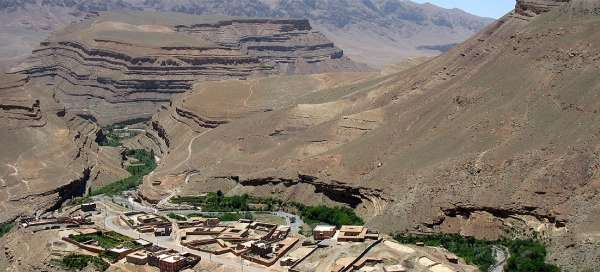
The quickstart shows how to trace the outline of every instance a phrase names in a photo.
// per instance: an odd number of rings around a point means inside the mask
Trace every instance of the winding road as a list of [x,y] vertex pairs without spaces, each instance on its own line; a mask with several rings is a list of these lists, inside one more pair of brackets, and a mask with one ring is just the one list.
[[211,130],[207,130],[193,137],[188,144],[187,149],[187,155],[185,159],[183,160],[166,172],[170,172],[177,169],[186,163],[188,171],[190,168],[189,161],[191,160],[192,154],[192,147],[195,141],[199,138],[207,133],[212,130],[211,128]]

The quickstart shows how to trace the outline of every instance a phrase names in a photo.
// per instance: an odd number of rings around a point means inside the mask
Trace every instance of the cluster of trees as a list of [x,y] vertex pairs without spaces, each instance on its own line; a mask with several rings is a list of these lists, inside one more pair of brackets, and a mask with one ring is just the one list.
[[254,219],[254,216],[249,212],[222,212],[224,213],[220,213],[216,216],[211,214],[205,214],[201,213],[195,214],[190,214],[189,217],[196,217],[194,216],[203,217],[215,217],[224,222],[229,221],[237,221],[241,219],[250,219],[250,220]]
[[251,197],[246,194],[233,196],[226,196],[220,191],[216,192],[211,192],[204,196],[179,196],[171,199],[171,203],[193,205],[191,206],[201,207],[203,211],[220,212],[235,212],[250,211],[250,204],[266,204],[264,209],[269,211],[279,209],[283,207],[290,207],[295,208],[306,223],[313,225],[321,223],[325,223],[338,226],[345,225],[361,225],[365,223],[352,209],[345,207],[330,207],[322,205],[318,206],[308,206],[298,203],[293,202],[285,203],[283,201],[271,198],[265,198]]
[[330,207],[322,205],[316,206],[307,206],[297,203],[293,203],[298,209],[302,218],[307,224],[314,225],[321,223],[325,223],[333,225],[339,227],[343,225],[363,225],[364,221],[356,214],[354,210],[346,207]]
[[238,195],[229,197],[224,195],[221,191],[215,192],[211,192],[204,196],[180,196],[172,198],[171,201],[172,203],[181,204],[186,204],[198,207],[201,207],[203,211],[220,212],[226,212],[249,211],[249,196],[246,194],[242,195]]
[[479,240],[469,237],[465,237],[455,234],[442,234],[420,235],[411,235],[397,234],[394,238],[401,243],[406,244],[414,244],[421,242],[428,246],[442,247],[462,258],[468,263],[478,266],[481,271],[488,271],[490,267],[495,263],[495,259],[493,251],[493,244],[487,241]]
[[183,215],[181,215],[174,213],[170,212],[172,213],[168,213],[167,216],[168,217],[172,219],[180,221],[184,221],[187,220],[187,217]]
[[156,164],[154,150],[149,152],[143,149],[129,149],[124,151],[122,155],[125,159],[132,158],[137,159],[138,163],[127,167],[128,172],[134,176],[144,176],[150,173],[156,168]]
[[115,125],[108,126],[101,129],[96,136],[96,141],[98,145],[103,146],[108,146],[117,147],[121,145],[121,138],[113,131],[116,129],[121,129],[125,127],[124,125],[120,124],[113,124]]
[[252,220],[254,218],[252,214],[248,212],[240,213],[241,212],[238,212],[234,213],[224,213],[219,216],[218,215],[219,220],[224,222],[231,221],[237,221],[241,219],[248,219]]
[[534,239],[504,239],[497,241],[491,241],[479,240],[472,237],[466,237],[456,234],[443,234],[415,235],[397,234],[393,237],[401,243],[410,244],[421,242],[429,246],[443,247],[461,257],[468,263],[478,266],[481,271],[487,271],[495,263],[495,259],[493,251],[493,246],[503,246],[509,249],[510,256],[505,267],[505,271],[522,272],[557,272],[561,270],[553,265],[545,263],[546,254],[547,254],[545,246],[542,242]]
[[89,191],[91,196],[99,195],[103,194],[108,195],[115,195],[125,191],[133,189],[139,186],[143,182],[143,177],[153,171],[157,167],[153,151],[148,152],[148,151],[141,149],[125,150],[122,155],[125,157],[134,158],[140,163],[134,165],[130,165],[127,169],[131,176],[112,183],[97,189]]
[[62,259],[62,264],[67,268],[73,270],[81,270],[86,267],[91,263],[100,271],[104,271],[108,269],[110,265],[101,258],[96,256],[85,255],[77,254],[74,254],[66,256]]
[[511,271],[524,272],[528,271],[547,272],[557,272],[561,270],[557,266],[545,263],[547,252],[544,244],[537,240],[530,239],[528,240],[509,240],[503,241],[503,245],[509,248],[511,255],[507,261],[505,269],[507,271]]

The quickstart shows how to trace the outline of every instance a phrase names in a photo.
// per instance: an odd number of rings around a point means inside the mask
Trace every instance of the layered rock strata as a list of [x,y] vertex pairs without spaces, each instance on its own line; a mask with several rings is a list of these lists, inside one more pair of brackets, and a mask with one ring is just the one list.
[[2,144],[0,151],[0,222],[10,221],[20,216],[32,216],[56,209],[65,201],[85,193],[88,182],[93,180],[92,169],[98,162],[98,147],[94,141],[97,126],[87,121],[64,112],[63,108],[53,100],[51,94],[43,91],[43,87],[27,81],[15,75],[9,76],[3,75],[0,90],[0,137]]
[[254,76],[315,73],[330,71],[342,71],[365,70],[365,66],[357,64],[344,57],[343,52],[321,34],[312,30],[308,20],[212,18],[170,14],[136,13],[115,13],[102,15],[72,26],[52,36],[35,50],[32,58],[12,72],[29,76],[52,86],[58,100],[65,105],[66,110],[104,124],[136,119],[149,119],[158,107],[167,103],[173,95],[190,89],[195,81],[227,79],[243,79]]
[[547,12],[564,4],[572,0],[518,0],[514,11],[518,14],[530,17],[543,13]]

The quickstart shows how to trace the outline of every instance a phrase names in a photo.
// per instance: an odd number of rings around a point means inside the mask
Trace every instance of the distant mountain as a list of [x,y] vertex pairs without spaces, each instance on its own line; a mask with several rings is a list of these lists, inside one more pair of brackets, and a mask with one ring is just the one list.
[[353,59],[376,66],[397,62],[409,56],[437,54],[466,39],[490,23],[491,19],[478,17],[456,9],[445,9],[429,4],[419,4],[402,0],[197,0],[8,0],[0,2],[0,62],[11,65],[27,56],[49,33],[74,21],[79,21],[91,12],[122,10],[143,10],[170,11],[201,15],[222,15],[251,17],[304,18],[309,19],[314,27],[323,32],[346,52]]

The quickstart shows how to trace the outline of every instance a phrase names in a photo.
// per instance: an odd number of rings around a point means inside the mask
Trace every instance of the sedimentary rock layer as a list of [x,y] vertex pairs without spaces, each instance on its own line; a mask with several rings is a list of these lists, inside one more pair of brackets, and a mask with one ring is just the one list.
[[365,66],[357,64],[344,57],[343,52],[319,32],[312,30],[308,20],[222,18],[187,16],[179,14],[125,13],[103,14],[72,26],[52,36],[34,51],[33,57],[21,67],[13,69],[13,73],[23,74],[53,86],[58,101],[65,105],[66,110],[105,124],[133,119],[150,118],[159,105],[167,103],[173,95],[189,90],[195,81],[230,79],[245,79],[249,77],[279,74],[299,74],[341,71],[366,70]]
[[518,0],[515,9],[516,13],[530,17],[539,14],[547,12],[555,8],[560,6],[565,3],[572,0]]

